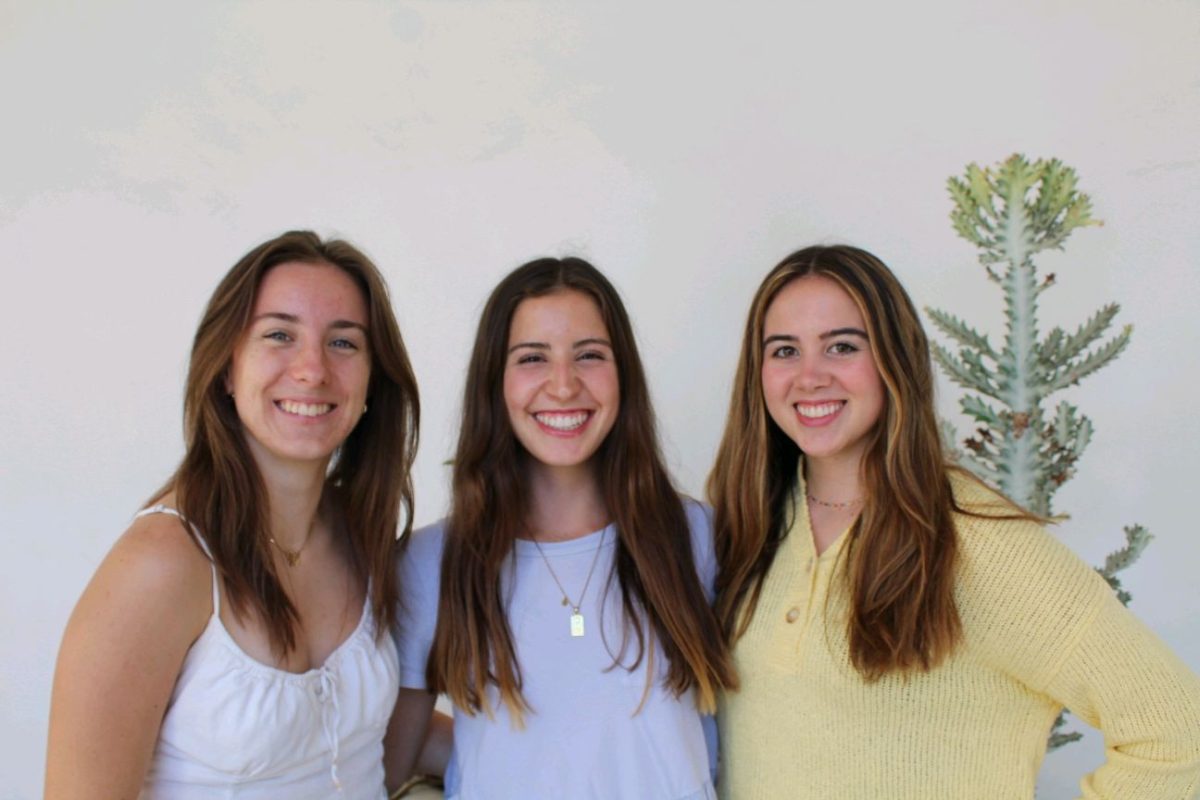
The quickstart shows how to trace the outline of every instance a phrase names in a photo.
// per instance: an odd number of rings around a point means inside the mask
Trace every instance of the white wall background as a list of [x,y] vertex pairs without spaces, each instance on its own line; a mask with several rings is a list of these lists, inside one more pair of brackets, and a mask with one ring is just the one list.
[[[485,294],[506,270],[535,255],[580,253],[604,268],[626,295],[648,364],[669,459],[684,489],[699,494],[719,435],[743,314],[759,278],[788,250],[815,241],[850,241],[877,252],[899,273],[920,305],[945,307],[1000,331],[999,297],[950,225],[944,181],[972,162],[993,163],[1016,151],[1061,158],[1078,169],[1105,227],[1083,230],[1043,265],[1058,273],[1060,287],[1042,297],[1044,322],[1072,326],[1110,299],[1123,304],[1119,322],[1135,324],[1133,344],[1118,362],[1070,393],[1098,427],[1077,479],[1059,494],[1059,506],[1075,515],[1061,535],[1094,564],[1119,543],[1121,524],[1140,520],[1158,537],[1127,579],[1138,613],[1196,669],[1200,669],[1200,541],[1190,509],[1200,464],[1196,408],[1200,247],[1200,6],[1193,0],[1047,0],[754,4],[706,8],[697,3],[76,3],[9,0],[0,4],[0,266],[0,800],[40,795],[51,670],[65,620],[90,574],[132,514],[181,457],[181,387],[193,325],[219,276],[251,246],[290,227],[310,227],[360,243],[386,271],[420,381],[424,415],[417,478],[419,523],[439,517],[469,339]],[[1079,775],[1101,759],[1098,736],[1047,758],[1040,796],[1071,797]],[[947,385],[942,404],[952,411],[957,392]]]

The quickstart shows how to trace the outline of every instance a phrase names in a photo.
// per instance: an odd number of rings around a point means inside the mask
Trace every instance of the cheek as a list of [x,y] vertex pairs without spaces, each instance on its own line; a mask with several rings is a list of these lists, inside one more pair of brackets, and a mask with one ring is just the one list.
[[886,402],[887,393],[885,385],[877,370],[872,365],[870,369],[865,369],[855,377],[857,393],[867,401],[867,405],[873,412],[875,421],[882,417]]
[[369,393],[371,373],[371,368],[369,364],[361,364],[348,364],[346,369],[343,372],[343,383],[351,392],[365,396]]
[[509,412],[511,417],[525,405],[522,387],[522,382],[519,376],[506,369],[504,374],[502,387],[504,403]]
[[769,418],[774,421],[776,425],[786,430],[792,415],[791,408],[787,401],[791,386],[791,375],[785,370],[777,367],[773,368],[768,364],[764,364],[761,374],[761,388],[763,401]]
[[791,377],[789,372],[785,369],[767,362],[761,370],[761,387],[764,398],[768,406],[781,402],[785,399],[791,385]]
[[614,412],[618,410],[620,405],[620,384],[618,375],[615,368],[609,370],[603,377],[602,389],[605,401],[611,406]]
[[885,392],[884,383],[876,367],[869,363],[864,363],[861,367],[852,377],[859,392],[866,395],[873,395],[881,399]]
[[252,359],[243,354],[235,353],[226,371],[225,385],[228,392],[236,397],[237,393],[248,390],[252,378],[257,372],[261,372],[261,368],[256,370]]

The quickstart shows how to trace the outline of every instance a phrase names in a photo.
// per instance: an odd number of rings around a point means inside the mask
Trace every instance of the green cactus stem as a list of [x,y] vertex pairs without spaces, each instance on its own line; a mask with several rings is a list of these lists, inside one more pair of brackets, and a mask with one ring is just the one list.
[[[1006,326],[1002,348],[996,349],[986,335],[961,318],[941,310],[925,309],[936,328],[953,344],[931,346],[934,359],[950,380],[967,390],[960,399],[960,409],[978,425],[956,454],[961,462],[1022,506],[1046,518],[1054,517],[1053,496],[1076,472],[1077,464],[1093,435],[1093,423],[1072,404],[1062,401],[1051,410],[1046,403],[1050,396],[1078,382],[1116,359],[1128,344],[1133,329],[1128,325],[1102,343],[1120,309],[1116,304],[1105,305],[1070,334],[1058,326],[1039,339],[1038,298],[1058,282],[1054,273],[1039,277],[1034,257],[1047,249],[1061,249],[1076,228],[1102,224],[1091,216],[1091,199],[1079,191],[1076,171],[1056,159],[1031,161],[1018,154],[993,167],[968,166],[963,176],[949,178],[948,188],[953,204],[950,219],[957,234],[975,246],[987,278],[1002,289]],[[1100,571],[1124,604],[1131,598],[1116,576],[1135,561],[1152,537],[1141,525],[1131,525],[1124,528],[1126,545],[1109,556]],[[1064,719],[1061,715],[1052,730],[1047,747],[1052,749],[1080,738],[1078,733],[1062,731]]]

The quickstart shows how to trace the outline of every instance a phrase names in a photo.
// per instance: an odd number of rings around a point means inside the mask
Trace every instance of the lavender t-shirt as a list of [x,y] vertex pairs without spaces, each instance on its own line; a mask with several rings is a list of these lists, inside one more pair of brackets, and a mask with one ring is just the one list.
[[[454,711],[454,748],[446,778],[447,800],[477,800],[544,797],[607,800],[712,800],[716,760],[716,733],[712,718],[699,714],[691,690],[677,698],[662,686],[667,660],[656,644],[652,661],[658,677],[646,693],[648,651],[634,670],[612,666],[624,636],[620,589],[612,570],[617,538],[614,526],[573,540],[540,544],[518,539],[502,571],[509,623],[522,673],[524,698],[532,708],[519,729],[491,685],[486,689],[496,717]],[[424,689],[426,664],[435,628],[444,527],[441,521],[415,532],[402,562],[399,579],[403,599],[398,636],[401,687]],[[711,601],[716,568],[707,508],[685,500],[698,576]],[[595,571],[579,607],[584,620],[584,636],[571,636],[572,607],[563,604],[563,589],[575,604],[595,560]],[[631,637],[622,664],[631,665],[636,654],[636,640]]]

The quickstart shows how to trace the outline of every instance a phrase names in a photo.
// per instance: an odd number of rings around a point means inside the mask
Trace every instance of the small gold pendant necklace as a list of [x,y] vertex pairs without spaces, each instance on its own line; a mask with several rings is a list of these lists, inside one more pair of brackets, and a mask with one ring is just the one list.
[[601,531],[601,537],[584,585],[579,597],[579,603],[572,602],[558,577],[554,571],[545,553],[538,540],[534,537],[533,541],[555,583],[562,594],[562,606],[570,606],[572,612],[570,618],[570,636],[577,638],[585,636],[584,618],[581,612],[581,605],[586,594],[604,544],[607,528]]
[[314,517],[306,535],[299,548],[293,551],[284,547],[277,542],[274,537],[269,537],[269,542],[283,555],[286,562],[289,567],[295,567],[298,563],[305,548],[310,540],[316,525],[316,517]]

